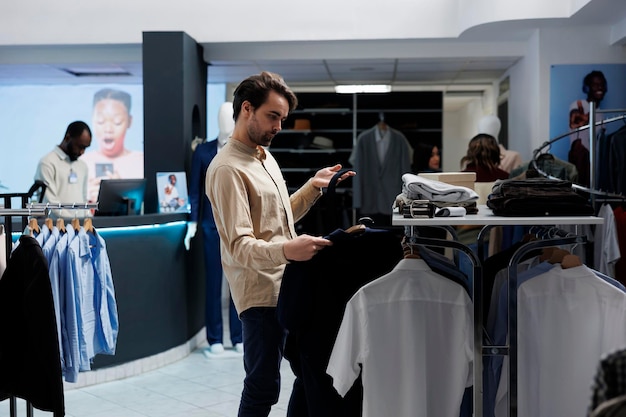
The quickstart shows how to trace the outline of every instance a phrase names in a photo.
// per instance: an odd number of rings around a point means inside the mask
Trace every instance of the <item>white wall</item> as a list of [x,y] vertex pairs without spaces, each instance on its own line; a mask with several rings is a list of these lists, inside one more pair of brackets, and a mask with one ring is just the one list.
[[[510,82],[509,101],[509,149],[519,152],[524,161],[529,160],[534,149],[541,139],[534,139],[541,136],[539,127],[540,122],[539,102],[541,98],[539,92],[539,65],[538,61],[539,49],[539,34],[537,30],[528,42],[528,48],[524,58],[519,61],[508,73]],[[543,91],[544,99],[548,102],[547,91]]]
[[446,172],[455,172],[460,171],[460,159],[465,155],[469,141],[477,132],[477,122],[485,113],[483,102],[480,98],[476,98],[463,107],[455,111],[444,111],[443,116],[442,153],[442,170]]

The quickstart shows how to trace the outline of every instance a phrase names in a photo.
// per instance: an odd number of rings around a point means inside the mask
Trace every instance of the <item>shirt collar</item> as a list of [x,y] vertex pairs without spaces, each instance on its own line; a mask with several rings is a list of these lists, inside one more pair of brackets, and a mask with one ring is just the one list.
[[247,154],[263,162],[266,158],[266,152],[264,148],[260,146],[255,147],[257,148],[252,148],[246,145],[240,141],[235,139],[230,138],[232,139],[228,141],[226,146],[231,145],[229,146],[234,146],[237,150]]
[[69,163],[69,157],[58,145],[56,146],[55,146],[54,150],[53,150],[59,158],[61,160],[67,160]]

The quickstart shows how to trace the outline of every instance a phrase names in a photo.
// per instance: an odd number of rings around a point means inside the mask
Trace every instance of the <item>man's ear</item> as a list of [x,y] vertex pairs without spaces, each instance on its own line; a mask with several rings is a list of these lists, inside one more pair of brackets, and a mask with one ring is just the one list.
[[242,104],[242,111],[243,111],[248,114],[252,113],[254,108],[250,102],[246,100]]

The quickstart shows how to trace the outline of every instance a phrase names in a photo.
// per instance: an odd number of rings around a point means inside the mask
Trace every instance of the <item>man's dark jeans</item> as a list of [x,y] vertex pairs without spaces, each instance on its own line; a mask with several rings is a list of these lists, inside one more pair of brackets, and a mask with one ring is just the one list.
[[254,307],[244,311],[240,316],[243,327],[244,361],[244,368],[246,373],[238,417],[268,417],[271,407],[278,402],[280,387],[280,366],[283,356],[286,331],[279,325],[276,314],[276,308],[270,307]]

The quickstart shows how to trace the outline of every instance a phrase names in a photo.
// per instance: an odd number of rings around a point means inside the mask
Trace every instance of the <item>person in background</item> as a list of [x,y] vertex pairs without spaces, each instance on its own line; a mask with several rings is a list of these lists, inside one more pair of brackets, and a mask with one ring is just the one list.
[[[571,131],[589,123],[589,115],[590,103],[593,102],[596,109],[598,109],[608,90],[607,85],[607,81],[604,75],[601,71],[593,70],[584,77],[582,89],[586,95],[586,99],[572,102],[569,109],[569,127]],[[576,166],[578,173],[578,184],[585,186],[590,186],[589,138],[589,130],[579,132],[570,133],[570,149],[568,153],[568,161]],[[601,114],[596,114],[596,122],[602,119]]]
[[481,118],[478,123],[478,134],[483,133],[494,137],[498,143],[500,150],[500,162],[498,166],[501,169],[509,173],[523,163],[520,153],[518,152],[506,149],[499,141],[499,135],[501,127],[501,121],[496,115],[486,115]]
[[[589,103],[594,102],[596,109],[600,107],[600,105],[608,90],[607,81],[602,71],[594,70],[584,76],[582,90],[586,95],[586,99],[582,100],[576,100],[570,104],[569,111],[569,129],[574,130],[589,123]],[[589,145],[589,137],[583,133],[578,132],[570,135],[570,143],[572,143],[577,139],[582,139],[582,145],[588,149]]]
[[424,173],[441,172],[440,157],[440,151],[437,146],[423,143],[418,143],[414,151],[415,173]]
[[466,154],[460,161],[463,172],[476,172],[476,182],[492,182],[501,179],[508,179],[509,175],[507,172],[499,168],[501,157],[499,145],[493,136],[483,133],[479,133],[470,140]]
[[143,165],[143,152],[129,150],[125,146],[125,139],[127,131],[132,126],[131,105],[131,95],[124,91],[108,88],[104,88],[94,93],[93,105],[92,124],[96,140],[98,144],[98,149],[86,153],[80,158],[87,164],[89,171],[89,186],[88,191],[89,201],[95,202],[98,197],[100,181],[104,179],[121,178],[144,178]]
[[[223,340],[222,296],[223,271],[221,263],[219,236],[213,216],[210,202],[204,192],[204,182],[208,166],[212,160],[228,141],[234,129],[233,106],[232,102],[225,102],[220,106],[218,114],[218,124],[219,130],[218,137],[214,140],[198,144],[193,153],[190,181],[189,196],[191,207],[190,220],[187,225],[187,231],[184,242],[186,249],[190,249],[191,240],[196,234],[199,222],[202,230],[202,240],[204,252],[204,260],[206,289],[205,306],[205,322],[206,336],[209,346],[207,351],[211,354],[219,354],[224,351]],[[236,352],[243,353],[242,326],[232,299],[229,295],[229,327],[231,343]]]
[[[47,187],[43,197],[42,203],[70,204],[69,203],[83,204],[87,202],[88,169],[85,163],[79,158],[92,143],[92,135],[89,127],[84,121],[74,121],[68,125],[61,144],[57,146],[50,152],[41,158],[37,166],[34,180],[42,181]],[[90,215],[89,210],[52,210],[50,214],[52,218],[65,217],[63,218],[85,217]]]
[[[297,107],[297,98],[281,77],[266,71],[243,80],[235,89],[233,104],[235,127],[231,138],[221,151],[213,158],[207,170],[206,181],[206,193],[211,203],[213,214],[219,234],[223,268],[231,289],[232,297],[243,325],[244,362],[245,376],[238,417],[268,416],[272,407],[278,400],[280,389],[280,367],[287,332],[279,324],[276,313],[277,301],[285,265],[290,261],[307,261],[331,242],[324,238],[307,235],[296,235],[294,223],[304,216],[321,195],[321,190],[341,168],[341,164],[321,169],[299,189],[290,196],[280,168],[267,148],[287,117]],[[339,181],[356,174],[352,170],[341,175]]]

